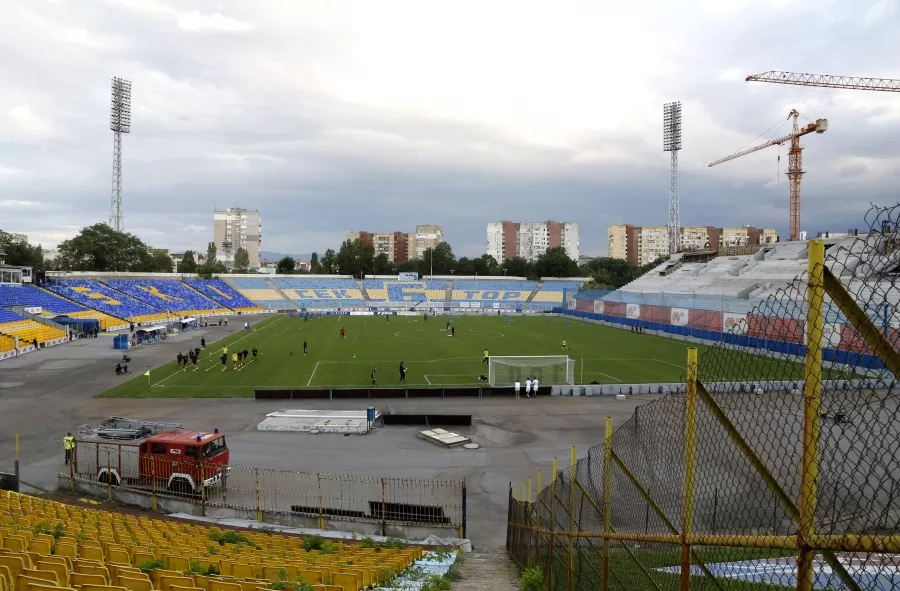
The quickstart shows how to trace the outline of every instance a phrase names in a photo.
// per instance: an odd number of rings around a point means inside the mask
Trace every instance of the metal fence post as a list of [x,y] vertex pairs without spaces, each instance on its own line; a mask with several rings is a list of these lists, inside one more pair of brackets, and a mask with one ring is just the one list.
[[15,437],[15,459],[14,463],[15,483],[15,492],[20,493],[20,454],[19,437],[18,432]]
[[604,456],[604,487],[603,510],[603,530],[602,553],[602,591],[608,591],[609,587],[609,543],[611,500],[612,425],[611,417],[607,416],[605,423]]
[[575,488],[576,466],[576,447],[572,445],[571,454],[571,461],[569,491],[569,505],[568,552],[567,585],[567,591],[572,591],[573,587],[574,561],[574,542],[575,520],[574,510],[575,500],[575,496],[574,492]]
[[542,489],[542,474],[541,470],[538,470],[537,479],[537,485],[535,499],[536,522],[534,531],[535,543],[535,559],[533,565],[537,566],[540,562],[541,547],[540,542],[541,512],[541,504],[540,497]]
[[[527,480],[527,506],[526,518],[529,528],[533,530],[534,526],[532,519],[532,512],[534,509],[532,502],[532,479],[530,476]],[[532,555],[532,536],[527,534],[527,559],[526,564],[527,568],[531,568],[533,566]]]
[[553,467],[551,486],[550,524],[549,545],[547,564],[548,578],[547,589],[553,589],[553,564],[555,549],[555,532],[557,528],[557,523],[555,518],[556,488],[558,469],[558,460],[554,456],[552,465]]
[[108,500],[112,502],[112,478],[111,465],[110,452],[107,448],[107,471],[106,475],[108,487]]
[[323,514],[323,498],[321,482],[321,473],[316,473],[317,480],[318,494],[318,521],[317,519],[319,529],[325,529],[325,522]]
[[385,491],[385,479],[381,478],[381,531],[382,536],[386,535],[386,512],[385,508],[386,504]]
[[156,478],[155,469],[156,459],[154,455],[150,455],[150,465],[151,487],[151,496],[152,510],[157,512],[158,508],[158,503],[156,489]]
[[696,444],[696,390],[698,371],[698,364],[697,349],[692,347],[687,349],[687,370],[685,412],[685,443],[684,452],[685,470],[683,499],[680,589],[686,591],[690,589],[691,562],[691,547],[688,540],[691,535],[693,516]]
[[802,474],[798,539],[799,550],[797,591],[811,591],[813,587],[813,566],[814,552],[809,546],[809,541],[814,534],[817,503],[818,450],[820,422],[822,351],[821,346],[824,320],[823,315],[824,293],[824,241],[811,239],[808,243],[808,282],[806,302],[807,306],[806,332],[807,338],[805,361],[803,450],[802,463]]
[[467,487],[466,482],[467,481],[463,480],[462,493],[462,520],[460,536],[461,539],[465,539],[467,534]]
[[256,521],[262,522],[263,520],[261,504],[261,491],[260,482],[259,469],[255,469],[256,491]]

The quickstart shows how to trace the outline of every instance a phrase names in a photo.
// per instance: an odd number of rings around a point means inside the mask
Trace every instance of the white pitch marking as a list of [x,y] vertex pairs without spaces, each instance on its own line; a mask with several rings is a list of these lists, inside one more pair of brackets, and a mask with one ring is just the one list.
[[427,375],[424,376],[424,378],[428,384],[428,385],[432,385]]
[[314,367],[314,368],[306,385],[308,387],[309,387],[319,365],[318,361]]

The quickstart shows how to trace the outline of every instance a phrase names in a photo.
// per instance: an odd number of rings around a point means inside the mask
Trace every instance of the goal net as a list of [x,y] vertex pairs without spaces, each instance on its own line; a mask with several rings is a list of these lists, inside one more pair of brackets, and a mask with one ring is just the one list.
[[498,356],[489,358],[489,368],[488,381],[491,387],[512,387],[517,380],[524,384],[525,380],[537,378],[542,386],[569,384],[574,385],[575,361],[564,355],[557,356]]

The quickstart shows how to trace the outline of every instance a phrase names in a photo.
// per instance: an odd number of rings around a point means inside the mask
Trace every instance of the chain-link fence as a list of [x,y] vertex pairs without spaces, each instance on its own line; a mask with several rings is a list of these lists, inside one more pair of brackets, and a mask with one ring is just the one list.
[[[510,490],[508,551],[522,568],[542,568],[547,590],[678,589],[758,590],[797,589],[900,590],[900,400],[895,381],[900,365],[896,344],[900,334],[891,320],[899,314],[900,207],[870,211],[870,233],[826,250],[823,241],[810,241],[808,272],[754,307],[749,314],[784,319],[801,340],[799,353],[773,347],[752,354],[725,338],[700,357],[690,348],[685,373],[685,392],[666,396],[637,409],[632,417],[613,432],[608,420],[605,442],[589,450],[588,455],[562,470],[554,466],[546,487],[539,476],[535,496],[531,480]],[[858,364],[826,356],[829,333],[844,334],[845,351],[878,359],[864,370],[869,380],[849,380],[862,371]],[[757,386],[751,391],[733,389],[722,377],[753,375]]]
[[168,498],[185,500],[207,508],[227,508],[254,515],[261,521],[264,514],[314,518],[322,528],[326,521],[364,522],[382,524],[386,527],[409,526],[451,530],[460,536],[465,530],[465,482],[455,480],[406,479],[303,472],[220,464],[202,459],[178,458],[147,453],[139,446],[132,445],[79,443],[72,454],[66,455],[60,442],[58,477],[62,488],[75,488],[78,483],[93,484],[100,493],[106,492],[111,499],[114,491],[125,491],[143,496],[149,505],[156,507],[158,499]]

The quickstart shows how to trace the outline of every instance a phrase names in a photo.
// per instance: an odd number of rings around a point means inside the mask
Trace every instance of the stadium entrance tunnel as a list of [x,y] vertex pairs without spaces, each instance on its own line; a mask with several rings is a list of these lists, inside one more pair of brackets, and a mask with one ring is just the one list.
[[384,412],[381,416],[385,426],[416,426],[439,427],[459,427],[464,426],[469,428],[472,424],[472,415],[458,414],[385,414]]

